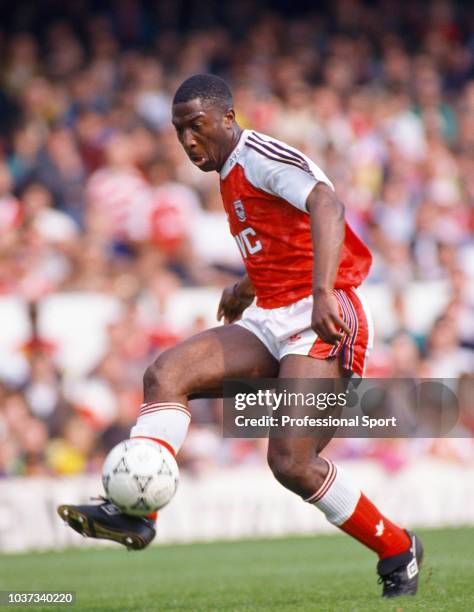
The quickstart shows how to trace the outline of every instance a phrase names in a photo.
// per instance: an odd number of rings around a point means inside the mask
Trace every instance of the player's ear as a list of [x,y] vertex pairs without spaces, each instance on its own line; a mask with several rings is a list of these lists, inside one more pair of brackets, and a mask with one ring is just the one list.
[[224,124],[226,128],[228,128],[232,126],[235,121],[235,112],[233,108],[230,109],[225,112],[224,117]]

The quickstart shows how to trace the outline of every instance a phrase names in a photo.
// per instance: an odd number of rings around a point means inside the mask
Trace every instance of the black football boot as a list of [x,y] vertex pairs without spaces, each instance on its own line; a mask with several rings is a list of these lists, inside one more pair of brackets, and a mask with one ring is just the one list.
[[410,548],[405,552],[383,559],[378,562],[377,569],[379,576],[379,583],[383,584],[383,591],[382,596],[388,598],[396,597],[404,595],[416,595],[418,588],[419,571],[423,557],[423,547],[419,538],[413,533],[407,531],[411,544]]
[[149,545],[156,535],[154,523],[151,519],[123,514],[112,502],[106,501],[104,503],[92,505],[62,505],[57,508],[59,516],[74,530],[87,537],[112,540],[121,544],[131,550],[140,550]]

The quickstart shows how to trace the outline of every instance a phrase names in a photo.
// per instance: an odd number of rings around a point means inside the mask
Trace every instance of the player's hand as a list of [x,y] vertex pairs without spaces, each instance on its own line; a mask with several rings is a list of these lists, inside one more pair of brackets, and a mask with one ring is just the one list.
[[351,330],[340,317],[337,299],[330,290],[319,291],[314,294],[314,298],[311,327],[324,342],[335,345],[340,341],[344,333],[351,335]]
[[240,318],[244,310],[252,303],[254,296],[249,294],[244,294],[240,289],[240,283],[236,283],[233,285],[225,288],[221,297],[217,312],[217,318],[219,321],[224,317],[224,323],[228,324],[232,323]]

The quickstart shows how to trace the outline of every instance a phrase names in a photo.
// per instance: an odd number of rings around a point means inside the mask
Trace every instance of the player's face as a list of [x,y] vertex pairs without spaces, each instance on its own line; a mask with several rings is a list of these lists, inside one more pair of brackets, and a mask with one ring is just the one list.
[[219,171],[232,150],[234,131],[234,113],[232,109],[225,113],[220,110],[201,103],[200,98],[188,102],[184,102],[173,105],[172,114],[172,122],[176,130],[178,138],[186,153],[194,165],[204,172]]

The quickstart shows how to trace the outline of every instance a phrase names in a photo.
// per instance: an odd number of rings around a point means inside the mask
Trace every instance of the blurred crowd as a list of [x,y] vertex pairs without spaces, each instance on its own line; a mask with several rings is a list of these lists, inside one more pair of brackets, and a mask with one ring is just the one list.
[[[110,5],[77,0],[70,2],[20,3],[0,25],[0,181],[0,299],[15,296],[27,305],[32,337],[18,349],[29,365],[19,373],[0,372],[0,476],[57,474],[66,475],[99,470],[106,451],[127,436],[141,402],[141,373],[159,352],[205,326],[200,317],[190,320],[188,330],[175,330],[166,319],[166,304],[181,287],[224,287],[244,272],[221,206],[217,175],[200,173],[184,156],[170,123],[170,102],[181,80],[199,71],[220,74],[232,85],[239,124],[279,138],[303,150],[329,175],[346,207],[349,222],[372,249],[375,261],[368,282],[382,285],[390,297],[397,321],[396,334],[378,336],[368,372],[370,376],[470,378],[474,371],[474,15],[459,1],[412,2],[339,0],[300,13],[288,3],[263,3],[258,12],[250,0],[234,3],[165,1],[153,3],[125,0]],[[53,342],[42,334],[36,317],[43,301],[51,295],[74,291],[86,295],[104,294],[120,301],[123,312],[107,329],[101,359],[78,380],[65,368]],[[219,465],[263,461],[265,441],[221,440],[219,400],[196,400],[188,442],[180,455],[182,467],[197,471]],[[469,438],[461,441],[336,441],[331,452],[340,457],[373,456],[389,469],[399,469],[414,457],[427,452],[463,463],[474,463],[474,448]],[[426,334],[412,334],[405,293],[411,282],[442,281],[450,298]],[[467,419],[459,426],[474,433],[474,420]],[[87,398],[102,405],[103,411],[92,410]]]

